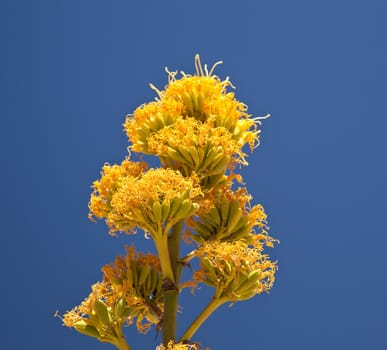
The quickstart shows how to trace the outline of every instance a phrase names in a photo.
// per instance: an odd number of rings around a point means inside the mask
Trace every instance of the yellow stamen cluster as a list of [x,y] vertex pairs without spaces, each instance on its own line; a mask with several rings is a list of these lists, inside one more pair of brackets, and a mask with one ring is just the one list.
[[126,159],[119,165],[113,165],[105,164],[102,169],[101,174],[101,179],[93,183],[94,192],[92,193],[89,205],[91,212],[89,216],[91,219],[94,215],[97,218],[105,218],[111,210],[111,203],[113,196],[126,180],[130,180],[135,179],[143,173],[148,166],[143,162],[133,162],[127,159]]
[[[73,327],[77,322],[89,319],[88,315],[92,314],[94,304],[96,300],[105,299],[111,293],[107,293],[107,284],[103,283],[96,283],[91,287],[92,291],[89,295],[80,305],[69,311],[63,315],[63,322],[65,326],[69,327]],[[111,301],[111,298],[107,298],[107,300]]]
[[224,154],[230,156],[236,153],[240,153],[240,148],[237,143],[233,138],[231,133],[227,130],[223,128],[213,128],[210,124],[201,122],[193,118],[188,118],[178,117],[173,125],[163,128],[158,132],[151,135],[148,140],[148,147],[151,152],[160,156],[168,156],[168,152],[179,151],[181,147],[194,147],[197,149],[201,147],[210,147],[216,150],[223,151]]
[[121,329],[123,325],[130,325],[133,321],[133,317],[125,309],[125,303],[120,292],[116,290],[106,281],[101,283],[97,283],[92,286],[92,291],[86,299],[78,306],[64,314],[63,319],[63,324],[68,327],[72,327],[80,333],[96,338],[102,342],[107,342],[116,345],[119,343],[122,334]]
[[[63,320],[65,326],[74,328],[81,332],[85,330],[95,332],[102,342],[115,337],[115,329],[124,325],[131,325],[136,318],[136,327],[140,333],[148,332],[152,324],[158,324],[162,317],[164,305],[160,264],[158,257],[152,254],[137,254],[133,246],[126,248],[127,254],[123,257],[119,255],[112,264],[106,265],[102,268],[104,275],[103,282],[94,284],[91,293],[81,304],[65,314]],[[105,307],[105,314],[100,310]]]
[[126,132],[132,143],[132,150],[159,156],[163,165],[176,169],[182,170],[184,175],[190,175],[192,170],[198,173],[201,179],[213,175],[221,175],[215,179],[210,179],[209,188],[219,181],[227,166],[232,167],[234,163],[247,164],[245,160],[245,154],[242,150],[245,144],[249,144],[251,149],[257,145],[259,140],[259,131],[257,127],[260,118],[251,118],[247,113],[247,107],[235,99],[234,93],[227,92],[227,88],[232,85],[228,79],[223,80],[212,74],[213,69],[209,72],[202,68],[198,55],[195,59],[196,67],[196,74],[192,76],[182,73],[182,79],[176,79],[177,72],[169,72],[169,83],[163,92],[153,87],[159,95],[157,101],[146,104],[136,109],[133,115],[128,116],[124,125]]
[[209,242],[204,244],[198,249],[196,254],[199,257],[201,269],[195,272],[194,280],[198,282],[203,282],[216,288],[216,294],[218,299],[225,299],[231,301],[245,300],[263,292],[268,292],[271,288],[275,279],[274,275],[277,268],[276,263],[270,261],[267,255],[262,254],[262,245],[250,246],[241,240],[235,242]]
[[[145,172],[142,164],[134,163],[126,160],[120,165],[104,166],[101,179],[94,183],[94,191],[91,197],[89,206],[91,214],[99,218],[105,218],[111,233],[118,231],[132,232],[135,227],[137,226],[151,233],[157,232],[161,217],[157,218],[153,208],[156,201],[160,207],[160,216],[161,214],[161,205],[169,206],[173,200],[179,200],[179,205],[182,200],[187,200],[190,204],[189,208],[193,208],[195,198],[197,198],[201,195],[201,191],[198,178],[194,175],[190,177],[185,177],[178,171],[171,169],[151,169]],[[174,217],[170,215],[168,218],[173,221]],[[131,171],[134,167],[136,171]],[[162,219],[166,220],[167,216]],[[171,214],[169,210],[167,214]]]
[[229,182],[227,185],[217,191],[213,191],[210,197],[208,194],[206,199],[195,216],[188,221],[188,226],[192,227],[194,232],[190,235],[196,242],[201,243],[209,241],[226,241],[231,242],[241,240],[249,243],[252,242],[251,233],[267,236],[266,242],[269,242],[271,238],[267,235],[266,228],[266,220],[267,216],[262,205],[256,205],[250,208],[250,203],[251,197],[245,188],[240,188],[234,191],[232,189],[232,182]]
[[187,118],[191,117],[203,122],[207,122],[214,128],[222,127],[227,129],[242,147],[247,142],[252,148],[258,140],[258,132],[255,128],[255,120],[248,117],[247,110],[247,106],[235,99],[235,94],[231,92],[227,92],[227,88],[232,85],[228,79],[221,81],[219,77],[201,71],[199,58],[196,56],[196,62],[199,68],[194,76],[183,74],[182,79],[176,79],[176,73],[170,73],[170,79],[169,84],[163,92],[159,92],[160,102],[172,100],[178,102],[184,106],[183,112],[183,116]]
[[163,304],[162,281],[160,263],[158,257],[152,254],[145,254],[137,253],[132,245],[131,247],[126,247],[127,252],[125,256],[117,256],[115,261],[112,264],[106,265],[102,268],[104,275],[104,281],[110,284],[112,289],[118,294],[122,295],[125,300],[127,306],[130,310],[130,316],[138,318],[136,324],[139,332],[145,333],[149,330],[151,325],[159,323],[162,315],[164,305]]
[[151,134],[175,122],[177,117],[181,115],[184,107],[181,103],[170,101],[167,103],[160,103],[161,102],[157,101],[145,104],[136,109],[134,116],[127,116],[124,126],[127,135],[132,143],[132,150],[136,152],[141,152],[147,154],[151,154],[148,150],[148,139]]

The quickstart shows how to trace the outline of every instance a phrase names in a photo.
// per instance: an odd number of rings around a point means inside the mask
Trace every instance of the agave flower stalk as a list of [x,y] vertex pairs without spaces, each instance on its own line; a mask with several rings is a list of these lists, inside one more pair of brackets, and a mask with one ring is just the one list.
[[[233,303],[249,299],[272,288],[277,267],[264,252],[265,247],[273,247],[276,241],[268,233],[267,216],[261,204],[251,205],[252,198],[245,187],[239,169],[247,164],[247,149],[252,150],[260,144],[260,122],[268,116],[252,118],[247,112],[247,106],[236,99],[229,78],[222,80],[213,73],[219,61],[210,69],[202,65],[198,54],[195,58],[195,71],[193,75],[166,70],[168,75],[168,85],[162,90],[150,85],[157,94],[155,101],[141,105],[125,119],[124,128],[130,142],[130,154],[134,156],[138,153],[154,156],[160,160],[161,168],[149,168],[144,161],[135,161],[128,157],[119,164],[103,166],[100,179],[94,182],[89,205],[91,220],[104,219],[111,235],[117,236],[119,232],[130,235],[140,230],[152,239],[158,255],[140,253],[132,246],[126,248],[126,253],[102,268],[103,280],[93,285],[90,294],[81,304],[63,315],[63,324],[81,333],[112,344],[120,350],[132,350],[123,333],[123,327],[135,324],[139,333],[147,333],[153,326],[162,333],[162,343],[157,350],[197,350],[198,346],[191,339],[209,316],[224,303]],[[193,320],[177,341],[176,324],[179,296],[183,288],[189,287],[194,291],[202,282],[215,290],[207,305]],[[188,281],[181,282],[182,271],[193,259],[197,259],[199,267]],[[183,257],[179,256],[182,242],[193,244],[192,252]]]

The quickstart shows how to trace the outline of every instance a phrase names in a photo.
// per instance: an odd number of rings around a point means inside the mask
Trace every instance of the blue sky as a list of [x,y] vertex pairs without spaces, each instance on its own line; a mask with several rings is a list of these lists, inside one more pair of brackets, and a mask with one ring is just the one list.
[[[100,267],[124,252],[124,245],[132,242],[145,251],[153,248],[143,236],[112,238],[103,223],[90,223],[87,217],[90,188],[104,162],[117,163],[125,157],[128,142],[122,130],[125,115],[156,96],[147,84],[163,87],[167,82],[164,67],[192,72],[194,55],[199,52],[204,63],[225,62],[215,71],[223,78],[229,75],[236,88],[236,97],[248,105],[252,115],[271,113],[272,117],[264,122],[260,147],[249,158],[250,166],[242,171],[255,203],[262,203],[268,212],[271,232],[282,243],[269,253],[279,261],[278,279],[271,293],[217,311],[195,337],[212,349],[318,350],[323,349],[387,349],[387,283],[386,264],[387,131],[387,2],[378,0],[274,1],[159,1],[89,0],[71,1],[3,1],[1,13],[4,39],[1,49],[1,134],[2,169],[1,173],[2,261],[1,305],[4,322],[2,342],[8,349],[114,349],[109,345],[100,343],[61,326],[60,320],[52,317],[56,310],[64,311],[78,304],[89,292],[89,286],[101,278]],[[180,321],[186,325],[209,295],[204,289],[194,300],[183,294]],[[127,336],[134,349],[153,349],[157,343],[154,332],[145,337],[128,328]]]

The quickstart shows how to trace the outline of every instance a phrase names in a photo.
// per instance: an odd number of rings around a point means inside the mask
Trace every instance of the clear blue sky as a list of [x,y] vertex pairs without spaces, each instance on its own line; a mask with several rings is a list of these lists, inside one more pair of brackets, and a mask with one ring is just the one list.
[[[268,212],[271,232],[282,243],[269,253],[279,262],[278,278],[271,294],[219,309],[195,337],[214,350],[239,349],[264,350],[387,349],[386,199],[387,195],[387,1],[328,0],[212,1],[46,0],[8,0],[0,5],[2,31],[5,36],[1,46],[1,157],[2,279],[1,286],[2,344],[8,349],[114,349],[109,345],[100,343],[61,326],[60,320],[52,318],[55,310],[65,311],[77,304],[88,294],[90,285],[101,278],[100,267],[114,259],[132,239],[126,236],[115,239],[108,236],[105,225],[90,223],[87,217],[90,186],[104,162],[120,162],[125,156],[128,143],[122,129],[125,115],[156,96],[147,83],[162,87],[167,83],[164,67],[192,72],[194,55],[199,52],[203,62],[225,61],[216,71],[221,77],[230,76],[238,98],[246,103],[252,115],[273,114],[263,125],[262,144],[249,159],[250,165],[243,174],[256,203],[262,203]],[[154,349],[157,342],[154,331],[145,337],[128,328],[127,336],[134,349]],[[181,322],[185,323],[192,319],[205,300],[205,290],[193,301],[183,296]],[[140,235],[132,238],[142,250],[149,250],[152,243]]]

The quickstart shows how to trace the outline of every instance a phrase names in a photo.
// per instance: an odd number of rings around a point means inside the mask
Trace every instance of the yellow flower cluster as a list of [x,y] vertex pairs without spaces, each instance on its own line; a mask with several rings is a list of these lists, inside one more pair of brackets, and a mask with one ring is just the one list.
[[150,328],[151,324],[157,324],[161,321],[164,305],[160,262],[158,257],[152,254],[145,254],[137,253],[132,245],[131,247],[126,247],[127,252],[124,257],[117,256],[115,261],[109,265],[105,265],[102,269],[104,276],[104,282],[108,283],[115,292],[121,295],[125,300],[126,305],[130,311],[130,317],[137,318],[137,329],[142,333],[146,333]]
[[133,246],[126,248],[127,252],[124,257],[118,256],[112,264],[103,266],[104,282],[97,283],[92,286],[92,291],[89,295],[81,304],[65,314],[63,320],[65,326],[72,327],[81,332],[95,337],[103,341],[114,343],[117,333],[123,325],[127,326],[133,323],[136,318],[136,327],[140,333],[148,332],[152,324],[156,325],[161,321],[164,307],[163,300],[161,271],[158,257],[152,254],[137,254]]
[[[63,319],[64,325],[68,327],[72,327],[80,321],[87,321],[87,316],[92,314],[94,305],[96,300],[105,299],[108,304],[112,301],[112,298],[109,298],[109,295],[111,295],[110,291],[108,292],[107,284],[103,283],[97,283],[92,286],[92,291],[89,295],[81,304],[65,314],[64,313]],[[111,307],[112,305],[108,305]]]
[[72,327],[81,333],[98,339],[103,342],[108,342],[113,344],[117,344],[117,335],[121,333],[121,328],[123,324],[131,324],[133,321],[128,312],[124,315],[123,300],[120,294],[116,291],[106,282],[97,283],[92,286],[92,291],[86,299],[81,304],[63,315],[63,324],[68,327]]
[[236,163],[247,164],[243,150],[244,144],[249,144],[251,149],[257,145],[259,140],[259,131],[257,127],[260,118],[251,118],[247,113],[247,106],[235,99],[234,93],[228,92],[227,88],[232,85],[228,79],[222,81],[210,71],[203,70],[198,56],[196,56],[196,74],[193,76],[182,73],[182,79],[176,79],[177,72],[169,72],[169,83],[163,92],[155,88],[159,96],[159,100],[144,105],[135,110],[134,114],[127,117],[124,127],[128,136],[132,142],[132,150],[143,153],[158,155],[163,165],[180,170],[186,176],[190,175],[192,171],[198,173],[204,187],[212,187],[220,181],[227,167],[231,167]]
[[201,191],[198,178],[194,175],[190,177],[185,177],[178,171],[171,169],[150,169],[146,172],[144,163],[138,163],[125,160],[119,165],[104,165],[101,180],[93,182],[94,191],[91,196],[89,206],[91,211],[90,215],[99,218],[105,218],[111,233],[119,231],[131,232],[137,226],[155,235],[159,233],[160,226],[166,221],[173,223],[193,214],[198,208],[196,201],[201,195]]
[[[232,241],[243,240],[251,242],[251,234],[252,232],[269,237],[265,241],[270,242],[270,238],[265,230],[267,216],[262,205],[256,205],[251,208],[250,203],[251,197],[244,188],[240,188],[234,191],[232,189],[232,182],[228,182],[227,185],[215,192],[208,204],[199,210],[196,216],[188,221],[189,226],[193,228],[192,238],[199,243],[210,241]],[[260,232],[255,232],[256,227]]]
[[102,175],[101,179],[93,183],[93,187],[94,191],[91,197],[89,205],[91,211],[90,218],[94,216],[98,218],[103,218],[108,215],[112,208],[111,203],[113,196],[122,185],[123,182],[128,179],[129,181],[135,179],[143,173],[148,166],[143,162],[133,162],[127,159],[126,159],[119,165],[113,165],[105,164],[102,169],[101,174]]
[[201,270],[195,271],[194,280],[198,282],[203,282],[216,288],[216,297],[220,300],[234,301],[245,300],[263,292],[268,292],[271,288],[275,279],[274,275],[277,268],[276,263],[270,261],[267,255],[262,254],[262,245],[250,246],[241,240],[233,242],[209,242],[205,243],[196,251],[196,255],[199,257]]

